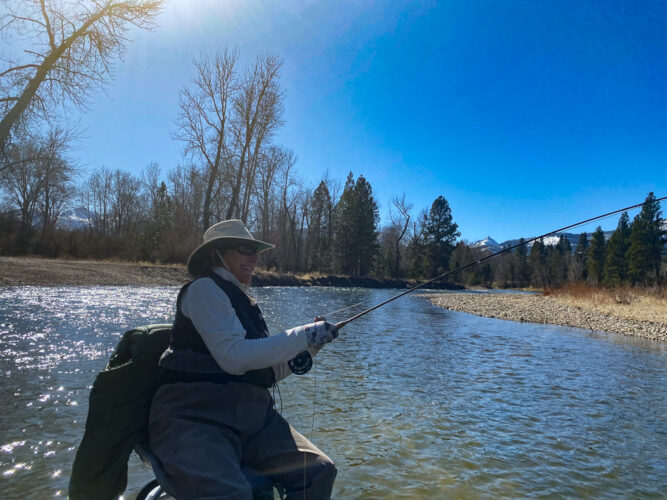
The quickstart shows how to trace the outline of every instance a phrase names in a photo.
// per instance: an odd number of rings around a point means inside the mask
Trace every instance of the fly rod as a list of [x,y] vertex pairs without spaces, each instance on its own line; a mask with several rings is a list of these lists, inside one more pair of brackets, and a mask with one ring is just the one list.
[[442,274],[409,289],[403,292],[369,308],[347,319],[335,324],[336,328],[339,329],[351,322],[392,301],[407,294],[452,274],[468,268],[524,245],[554,234],[616,214],[628,210],[640,207],[648,203],[658,202],[667,199],[667,197],[662,197],[648,202],[644,202],[620,209],[563,227],[505,248],[501,250]]

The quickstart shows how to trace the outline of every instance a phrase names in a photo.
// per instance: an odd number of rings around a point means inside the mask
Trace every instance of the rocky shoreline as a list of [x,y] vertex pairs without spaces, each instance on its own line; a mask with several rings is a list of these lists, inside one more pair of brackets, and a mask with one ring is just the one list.
[[433,304],[448,309],[488,317],[513,321],[551,324],[639,337],[652,340],[667,341],[667,324],[662,322],[624,318],[583,306],[578,307],[560,303],[557,298],[535,294],[509,293],[431,293],[421,295],[428,298]]

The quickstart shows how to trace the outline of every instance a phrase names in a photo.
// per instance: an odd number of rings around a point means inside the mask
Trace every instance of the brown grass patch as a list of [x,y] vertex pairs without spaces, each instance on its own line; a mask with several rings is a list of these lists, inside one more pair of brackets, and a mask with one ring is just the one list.
[[583,283],[568,285],[562,288],[550,290],[545,290],[544,294],[563,304],[593,310],[621,318],[643,321],[652,321],[667,324],[667,299],[664,287],[647,289],[646,288],[620,287],[609,289],[605,288],[591,287]]

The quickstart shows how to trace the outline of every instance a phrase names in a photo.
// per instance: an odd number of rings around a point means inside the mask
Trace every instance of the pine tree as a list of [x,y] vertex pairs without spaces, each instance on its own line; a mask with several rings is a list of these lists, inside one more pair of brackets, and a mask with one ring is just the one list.
[[582,280],[587,281],[587,256],[589,244],[586,231],[579,236],[579,238],[575,250],[573,258],[573,265],[571,268],[570,276],[571,280],[577,282]]
[[571,246],[568,239],[565,236],[561,235],[557,244],[548,252],[549,256],[548,258],[549,266],[550,285],[555,286],[561,286],[566,282],[571,254]]
[[[456,245],[450,257],[449,268],[453,270],[466,265],[473,261],[470,248],[468,246],[464,241],[459,241]],[[466,270],[459,271],[454,274],[451,279],[456,282],[465,284],[469,284],[470,269],[464,269]]]
[[531,284],[537,288],[544,288],[547,284],[547,269],[545,248],[542,240],[537,240],[532,246],[529,258],[531,278]]
[[656,283],[661,284],[661,253],[665,243],[665,232],[662,228],[662,221],[660,205],[651,191],[647,197],[641,211],[633,220],[630,236],[630,244],[626,254],[629,281],[634,284],[642,283],[647,285],[649,281],[649,271],[654,271]]
[[[508,288],[514,285],[515,281],[516,269],[514,259],[514,255],[510,253],[504,253],[494,258],[494,265],[492,271],[492,281],[496,283],[496,286],[503,288]],[[479,273],[481,279],[483,279],[481,268],[476,271]],[[502,249],[506,250],[509,246],[505,245]]]
[[493,283],[493,271],[490,264],[487,261],[479,270],[479,274],[481,282],[487,287],[491,287]]
[[608,241],[604,268],[603,273],[603,284],[609,287],[618,286],[626,280],[627,274],[627,268],[625,255],[629,247],[630,239],[630,224],[627,212],[623,212],[619,220],[617,228]]
[[648,222],[649,232],[649,255],[657,284],[662,285],[662,279],[661,268],[662,262],[662,253],[667,243],[667,230],[665,230],[664,220],[662,217],[662,212],[660,207],[660,203],[651,191],[647,198],[648,204],[644,206],[642,211],[646,211],[646,218]]
[[424,224],[424,234],[428,251],[428,255],[430,263],[430,275],[433,276],[440,274],[448,268],[450,256],[453,250],[456,239],[461,234],[458,230],[458,226],[453,220],[451,210],[448,202],[443,196],[439,196],[433,203]]
[[355,210],[354,179],[351,171],[348,175],[343,192],[336,206],[335,215],[335,233],[336,265],[337,271],[347,274],[352,274],[352,259],[354,240],[354,214]]
[[331,263],[330,252],[331,244],[329,236],[331,233],[331,201],[330,194],[325,182],[321,181],[317,188],[314,192],[310,202],[310,221],[306,246],[307,246],[307,258],[309,262],[309,268],[322,272],[331,270]]
[[528,253],[524,238],[519,239],[519,247],[517,247],[516,252],[518,267],[517,275],[518,281],[518,286],[524,287],[530,283],[530,268],[528,260]]
[[364,276],[371,270],[374,258],[378,248],[378,243],[377,239],[378,235],[377,227],[379,222],[379,212],[377,204],[373,196],[371,186],[361,174],[357,180],[354,188],[355,206],[355,240],[354,245],[356,257],[356,261],[353,265],[357,275]]
[[363,176],[359,176],[355,184],[353,175],[351,171],[346,181],[346,185],[336,208],[336,221],[335,240],[340,272],[363,276],[371,270],[374,258],[378,247],[377,238],[378,234],[377,227],[379,220],[379,213],[377,205],[372,194],[372,188]]
[[599,225],[592,236],[590,245],[587,256],[587,260],[588,280],[590,284],[598,285],[602,282],[605,259],[605,242],[604,233]]

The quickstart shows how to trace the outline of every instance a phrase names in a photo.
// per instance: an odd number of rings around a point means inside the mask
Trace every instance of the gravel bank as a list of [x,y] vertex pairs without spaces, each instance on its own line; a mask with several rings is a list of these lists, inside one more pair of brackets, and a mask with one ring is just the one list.
[[435,305],[449,309],[487,317],[513,321],[552,324],[640,337],[653,340],[667,341],[667,324],[649,320],[631,320],[579,307],[566,305],[549,296],[527,294],[465,293],[433,293],[435,294],[423,294]]
[[[183,265],[161,265],[99,261],[83,261],[20,257],[2,257],[0,259],[0,286],[181,286],[190,280]],[[346,287],[387,288],[406,288],[414,286],[416,282],[366,277],[327,275],[300,275],[272,272],[256,269],[253,278],[253,287],[272,286],[323,286]],[[461,286],[443,282],[436,288],[447,289],[461,289]]]
[[127,263],[120,263],[96,261],[82,261],[32,258],[0,257],[0,286],[155,286],[166,286],[181,285],[189,281],[184,266],[157,266]]

